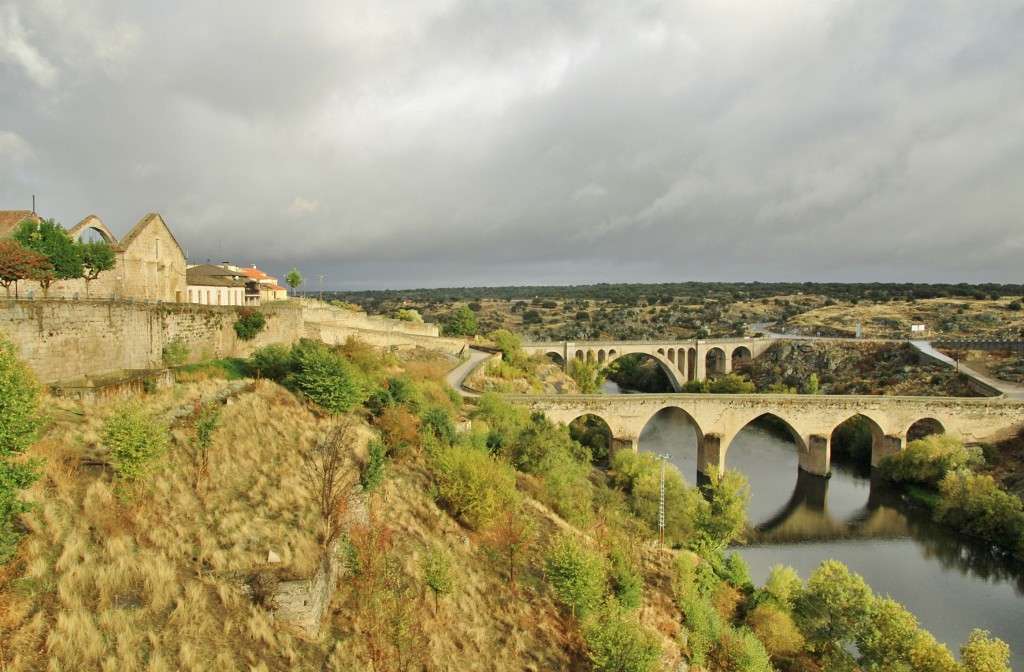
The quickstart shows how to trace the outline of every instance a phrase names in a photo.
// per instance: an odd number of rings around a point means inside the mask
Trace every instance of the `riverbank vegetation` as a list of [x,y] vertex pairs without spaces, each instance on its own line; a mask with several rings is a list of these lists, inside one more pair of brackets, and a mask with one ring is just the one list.
[[[999,445],[967,449],[958,439],[944,435],[931,435],[910,442],[905,450],[881,460],[880,471],[883,477],[895,483],[916,485],[922,488],[925,494],[916,498],[932,509],[936,521],[991,544],[1002,552],[1024,563],[1024,506],[1019,496],[1003,489],[992,475],[980,473],[986,463],[986,453],[995,461],[1001,451]],[[1014,444],[1022,438],[1018,438],[1007,443]]]

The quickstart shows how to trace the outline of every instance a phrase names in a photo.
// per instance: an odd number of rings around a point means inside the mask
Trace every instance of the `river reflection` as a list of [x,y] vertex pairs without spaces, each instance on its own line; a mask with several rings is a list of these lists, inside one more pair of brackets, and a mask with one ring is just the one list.
[[[987,630],[1012,646],[1014,669],[1024,669],[1024,574],[1019,566],[985,546],[935,524],[927,511],[917,507],[867,469],[834,464],[832,478],[817,477],[798,470],[796,448],[792,440],[769,425],[752,424],[738,434],[726,452],[726,467],[742,471],[750,483],[749,533],[746,546],[739,550],[751,568],[751,578],[762,586],[773,564],[792,565],[805,580],[823,560],[838,559],[863,577],[877,594],[888,594],[906,606],[932,634],[956,654],[974,627]],[[657,413],[640,435],[639,450],[667,454],[689,483],[697,483],[696,432],[685,413],[673,409]]]

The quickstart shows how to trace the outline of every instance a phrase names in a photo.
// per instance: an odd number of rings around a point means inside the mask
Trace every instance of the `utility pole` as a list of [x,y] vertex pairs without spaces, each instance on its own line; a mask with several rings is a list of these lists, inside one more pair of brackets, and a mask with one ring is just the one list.
[[325,276],[321,274],[318,274],[318,275],[320,286],[319,300],[322,302],[323,300],[323,281]]
[[668,454],[659,454],[658,457],[661,461],[661,469],[659,499],[659,517],[658,521],[659,527],[659,544],[660,548],[664,548],[665,538],[665,479],[666,463],[670,457]]

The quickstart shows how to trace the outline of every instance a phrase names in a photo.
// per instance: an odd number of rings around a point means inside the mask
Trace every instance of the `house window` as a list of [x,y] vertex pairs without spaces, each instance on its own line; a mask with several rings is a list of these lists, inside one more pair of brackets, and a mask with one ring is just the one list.
[[189,303],[193,303],[193,290],[189,289],[188,291]]
[[160,257],[160,240],[158,237],[155,241],[155,255],[158,260]]

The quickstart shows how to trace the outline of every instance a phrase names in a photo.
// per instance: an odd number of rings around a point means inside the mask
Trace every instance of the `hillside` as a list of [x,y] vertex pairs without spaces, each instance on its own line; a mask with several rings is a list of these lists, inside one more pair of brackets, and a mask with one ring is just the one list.
[[[743,559],[722,551],[745,531],[746,480],[735,471],[710,479],[705,496],[671,467],[665,471],[665,549],[656,544],[660,463],[651,456],[620,451],[606,471],[595,467],[590,449],[572,440],[567,429],[488,394],[468,406],[441,381],[450,363],[442,354],[421,350],[384,355],[352,339],[337,348],[309,341],[257,350],[248,362],[181,368],[176,385],[140,397],[83,405],[48,398],[51,419],[29,457],[43,459],[44,476],[25,493],[36,508],[21,518],[28,534],[0,577],[0,670],[599,670],[816,671],[828,668],[861,633],[829,627],[836,583],[856,592],[865,616],[877,601],[860,579],[836,563],[823,565],[804,581],[780,567],[762,588],[751,585]],[[133,426],[170,427],[168,449],[135,473],[125,471],[123,453],[109,450],[123,439],[109,429],[124,426],[128,416]],[[279,600],[283,590],[310,590],[311,611],[319,599],[312,577],[331,565],[343,568],[322,623],[295,620]],[[959,670],[947,649],[915,626],[890,637],[883,622],[877,631],[952,671]],[[271,379],[228,381],[221,376],[231,370],[257,371]],[[337,491],[324,486],[327,473],[337,476]],[[338,458],[336,472],[325,468],[332,454]]]

